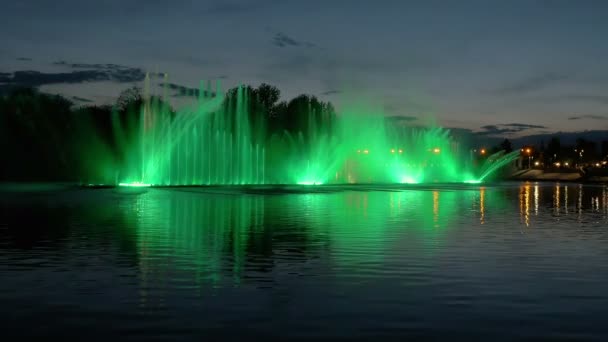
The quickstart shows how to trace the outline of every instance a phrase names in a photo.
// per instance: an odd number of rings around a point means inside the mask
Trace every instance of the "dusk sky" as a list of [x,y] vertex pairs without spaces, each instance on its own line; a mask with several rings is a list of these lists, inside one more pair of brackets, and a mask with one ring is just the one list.
[[[0,6],[0,84],[22,84],[39,86],[41,90],[68,96],[78,103],[110,103],[121,90],[141,82],[143,72],[168,72],[171,84],[196,88],[200,80],[221,79],[224,89],[242,83],[254,85],[264,82],[280,87],[284,100],[304,92],[341,105],[354,96],[363,97],[386,110],[386,114],[437,118],[442,125],[496,133],[530,134],[547,132],[608,129],[608,1],[341,1],[337,0],[279,1],[214,0],[210,1],[151,0],[143,1],[24,0],[3,2]],[[17,71],[37,71],[45,74],[21,73]]]

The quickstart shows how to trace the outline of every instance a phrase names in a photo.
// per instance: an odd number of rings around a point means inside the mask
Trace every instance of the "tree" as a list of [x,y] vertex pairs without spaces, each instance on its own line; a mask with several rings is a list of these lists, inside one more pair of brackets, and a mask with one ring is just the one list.
[[547,146],[546,153],[547,157],[548,156],[551,163],[555,162],[560,157],[561,143],[559,138],[557,137],[552,137]]
[[131,110],[139,106],[143,103],[143,97],[141,87],[133,86],[121,92],[115,104],[116,108],[120,111],[126,111]]
[[263,83],[259,86],[253,92],[255,96],[257,101],[263,108],[267,113],[271,117],[277,115],[273,110],[275,105],[280,98],[280,90],[275,87],[265,83]]
[[507,153],[513,152],[512,151],[512,146],[511,142],[507,139],[504,139],[502,143],[500,144],[500,148],[506,152]]

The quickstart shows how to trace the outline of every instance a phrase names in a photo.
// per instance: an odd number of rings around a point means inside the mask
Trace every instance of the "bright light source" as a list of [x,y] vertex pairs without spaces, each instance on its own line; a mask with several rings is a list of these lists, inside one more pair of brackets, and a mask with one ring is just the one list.
[[485,149],[481,149],[480,152],[481,154],[485,154],[486,152],[486,150]]
[[433,152],[437,154],[441,152],[442,151],[438,148],[434,148],[433,151]]
[[[560,162],[556,162],[555,164],[558,168],[559,166],[560,168],[561,164]],[[567,162],[565,165],[567,166]]]
[[395,149],[391,149],[391,153],[395,153]]
[[298,185],[320,185],[324,184],[322,182],[312,181],[300,181],[302,182],[297,182]]
[[540,164],[541,163],[537,161],[533,164],[536,166],[539,166]]
[[531,149],[529,148],[527,148],[526,151],[526,153],[529,153],[527,154],[531,153]]
[[400,148],[398,152],[400,153],[403,153],[403,150],[401,149]]
[[119,186],[124,187],[150,187],[151,185],[151,184],[139,182],[133,182],[129,183],[119,183]]
[[403,176],[401,180],[401,183],[408,184],[416,184],[419,182],[414,179],[414,178],[407,176]]
[[595,163],[596,167],[600,167],[600,163],[596,163],[596,165]]
[[368,154],[369,152],[369,150],[364,150],[363,152],[364,154]]
[[465,180],[464,183],[471,184],[477,184],[481,183],[481,180],[477,180],[474,179],[470,180]]
[[569,166],[569,163],[567,162],[563,164],[566,166]]

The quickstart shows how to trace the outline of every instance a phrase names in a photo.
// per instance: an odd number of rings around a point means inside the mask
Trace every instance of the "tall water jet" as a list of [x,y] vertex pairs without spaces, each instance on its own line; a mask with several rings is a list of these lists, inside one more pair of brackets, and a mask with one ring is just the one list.
[[[286,104],[281,128],[267,131],[270,109],[260,104],[259,91],[250,87],[241,86],[222,94],[219,81],[213,90],[210,82],[202,83],[194,103],[174,113],[166,103],[149,94],[150,77],[146,77],[146,91],[140,113],[135,141],[131,144],[124,142],[133,140],[124,129],[116,129],[116,141],[129,152],[120,174],[120,182],[139,185],[145,184],[175,186],[204,185],[293,184],[318,185],[322,184],[371,183],[481,182],[516,158],[516,153],[506,154],[499,153],[488,158],[476,171],[465,164],[466,160],[459,142],[454,139],[449,130],[438,126],[426,127],[406,127],[387,119],[383,112],[364,105],[350,105],[337,113],[330,104],[322,103],[313,97],[301,96]],[[128,120],[124,126],[133,127],[133,123]],[[164,85],[168,83],[165,75]]]

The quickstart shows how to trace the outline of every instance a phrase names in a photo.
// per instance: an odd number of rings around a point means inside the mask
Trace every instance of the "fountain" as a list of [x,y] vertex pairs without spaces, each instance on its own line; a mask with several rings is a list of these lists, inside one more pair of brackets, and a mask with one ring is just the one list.
[[[431,182],[452,183],[477,183],[488,180],[497,170],[513,161],[519,155],[515,152],[508,154],[500,152],[488,157],[478,170],[467,164],[459,143],[452,138],[449,130],[441,127],[405,127],[387,120],[382,112],[361,105],[346,107],[337,114],[328,106],[312,106],[310,101],[299,112],[291,128],[268,132],[266,128],[267,114],[256,105],[257,98],[251,98],[252,88],[241,86],[223,94],[218,83],[213,91],[210,83],[202,83],[195,103],[173,114],[167,106],[156,103],[146,96],[142,105],[136,137],[132,144],[120,144],[130,151],[120,172],[120,184],[136,186],[177,186],[287,184],[313,185],[359,183],[427,183]],[[146,77],[147,89],[151,80]],[[118,142],[125,139],[117,136]]]

